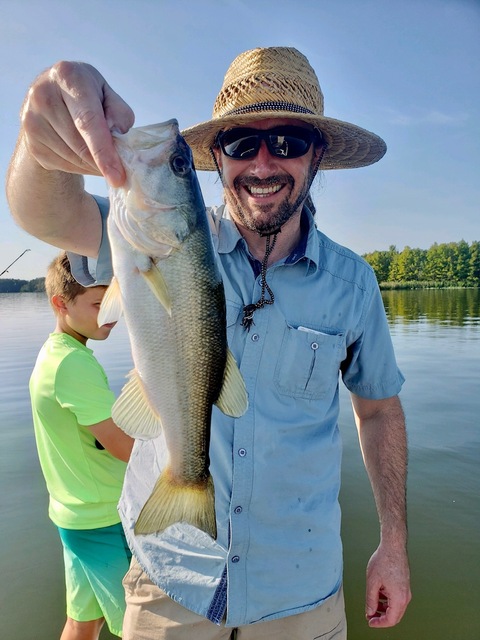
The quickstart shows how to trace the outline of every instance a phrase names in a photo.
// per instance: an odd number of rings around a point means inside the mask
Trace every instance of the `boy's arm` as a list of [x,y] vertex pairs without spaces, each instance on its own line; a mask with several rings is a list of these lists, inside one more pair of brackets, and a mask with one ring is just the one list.
[[133,111],[109,86],[99,72],[88,64],[60,62],[40,75],[31,86],[22,108],[20,133],[7,176],[6,191],[12,214],[17,223],[29,233],[56,246],[95,258],[101,239],[101,224],[94,201],[84,190],[83,175],[104,175],[112,185],[120,186],[126,178],[121,162],[115,150],[110,130],[114,128],[125,133],[134,123]]
[[406,493],[407,453],[406,431],[403,411],[398,396],[380,400],[365,399],[352,394],[352,403],[365,465],[371,482],[380,522],[380,544],[370,560],[367,570],[366,615],[371,627],[391,627],[400,621],[411,598],[407,551]]
[[128,462],[134,443],[134,439],[129,436],[118,427],[111,418],[89,426],[89,427],[95,437],[102,445],[105,449],[115,457],[126,462]]

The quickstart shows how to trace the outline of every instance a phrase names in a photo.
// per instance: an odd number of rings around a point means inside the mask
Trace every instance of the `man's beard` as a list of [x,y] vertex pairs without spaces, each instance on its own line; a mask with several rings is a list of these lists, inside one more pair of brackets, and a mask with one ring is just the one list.
[[[291,176],[273,176],[263,180],[253,177],[237,177],[233,183],[233,189],[225,188],[227,204],[233,209],[233,214],[244,227],[263,235],[269,235],[280,229],[299,209],[308,194],[311,178],[309,173],[297,198],[292,203],[288,199],[293,190],[295,182]],[[288,185],[288,193],[284,199],[279,205],[269,204],[263,205],[259,204],[255,207],[256,211],[261,211],[264,215],[260,220],[249,209],[243,206],[240,197],[241,190],[245,187],[265,187],[278,184]],[[277,207],[276,211],[272,210]]]

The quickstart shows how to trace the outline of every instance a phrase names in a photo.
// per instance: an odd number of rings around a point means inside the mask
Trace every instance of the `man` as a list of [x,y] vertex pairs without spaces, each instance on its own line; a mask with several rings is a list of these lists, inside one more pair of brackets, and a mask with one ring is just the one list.
[[[227,329],[229,345],[243,373],[249,396],[249,411],[236,421],[213,409],[210,452],[211,470],[215,485],[218,540],[181,522],[156,535],[136,536],[132,530],[139,511],[158,475],[162,453],[156,441],[137,442],[128,468],[121,506],[122,520],[135,557],[125,581],[127,604],[123,638],[277,638],[347,638],[343,606],[340,519],[338,500],[341,448],[338,430],[338,373],[349,388],[363,454],[379,512],[381,540],[367,567],[366,616],[371,627],[389,627],[399,622],[410,599],[405,503],[406,439],[403,413],[397,395],[404,380],[396,365],[383,306],[373,272],[361,258],[325,237],[316,228],[308,205],[310,188],[317,169],[353,168],[370,164],[382,158],[386,146],[379,137],[359,127],[323,116],[323,98],[317,78],[307,59],[294,48],[277,47],[248,51],[237,57],[228,70],[210,120],[184,131],[198,170],[218,170],[224,187],[225,205],[209,212],[227,299]],[[7,190],[12,213],[21,226],[46,241],[82,255],[96,257],[101,246],[97,270],[108,262],[98,208],[105,219],[108,204],[85,193],[80,174],[104,174],[112,185],[122,185],[125,175],[108,131],[113,127],[125,132],[133,123],[132,112],[92,66],[61,62],[35,80],[22,111],[23,126],[9,172]]]

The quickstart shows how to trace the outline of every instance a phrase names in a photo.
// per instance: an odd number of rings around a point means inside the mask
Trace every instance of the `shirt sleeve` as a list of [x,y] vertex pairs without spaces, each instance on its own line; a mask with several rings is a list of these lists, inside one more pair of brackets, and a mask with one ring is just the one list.
[[108,198],[97,196],[93,196],[99,208],[99,212],[102,222],[102,238],[97,259],[96,260],[71,252],[67,252],[72,274],[77,281],[83,286],[87,287],[103,285],[109,285],[113,274],[110,244],[107,231],[107,221],[109,210],[109,202]]
[[370,298],[367,304],[360,334],[347,348],[347,356],[341,366],[341,370],[344,383],[351,392],[361,397],[369,399],[384,399],[399,394],[405,379],[398,367],[382,298],[377,285],[372,287]]
[[109,387],[107,377],[103,369],[94,356],[87,352],[71,352],[62,362],[57,371],[56,380],[56,390],[57,400],[62,407],[70,410],[76,417],[78,423],[84,426],[89,426],[110,418],[115,396]]

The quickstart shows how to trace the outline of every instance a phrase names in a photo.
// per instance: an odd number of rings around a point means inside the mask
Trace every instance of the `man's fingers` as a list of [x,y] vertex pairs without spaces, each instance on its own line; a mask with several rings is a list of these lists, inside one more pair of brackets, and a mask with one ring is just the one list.
[[400,593],[393,597],[389,597],[380,589],[376,598],[367,601],[366,616],[370,627],[384,628],[394,626],[402,619],[410,599],[410,595],[403,597]]
[[111,132],[112,127],[125,133],[133,124],[134,118],[132,110],[117,93],[113,91],[96,69],[88,65],[77,65],[73,63],[63,62],[57,64],[51,74],[63,91],[63,99],[77,130],[80,134],[82,142],[75,150],[83,161],[87,163],[91,157],[99,170],[113,186],[118,186],[124,182],[125,178],[124,169],[113,143]]
[[80,137],[81,143],[75,150],[79,157],[87,164],[89,158],[91,158],[101,174],[105,176],[112,185],[117,186],[123,183],[125,179],[125,174],[124,169],[113,143],[113,139],[102,110],[77,111],[72,114],[76,128],[81,135]]
[[[87,172],[88,174],[99,175],[99,170],[79,132],[75,128],[71,119],[69,124],[63,125],[63,138],[59,135],[51,123],[33,111],[29,110],[24,112],[23,121],[23,126],[25,138],[29,151],[41,166],[48,170],[60,170],[70,172],[72,167],[75,168],[75,173]],[[85,153],[79,155],[79,150],[82,146],[86,149]]]
[[129,106],[112,90],[98,71],[89,64],[70,62],[59,62],[37,79],[28,94],[22,112],[23,125],[29,150],[41,165],[47,169],[94,175],[104,175],[113,186],[120,186],[125,180],[124,169],[113,143],[111,128],[125,133],[133,125],[134,115]]
[[64,172],[82,175],[102,176],[94,161],[90,163],[79,163],[78,156],[72,152],[69,148],[64,145],[64,152],[59,152],[54,164],[52,167],[51,152],[52,150],[41,143],[37,141],[36,148],[37,150],[35,156],[40,165],[47,170],[55,170],[61,164]]

